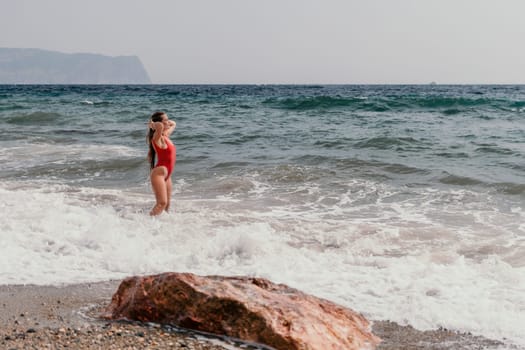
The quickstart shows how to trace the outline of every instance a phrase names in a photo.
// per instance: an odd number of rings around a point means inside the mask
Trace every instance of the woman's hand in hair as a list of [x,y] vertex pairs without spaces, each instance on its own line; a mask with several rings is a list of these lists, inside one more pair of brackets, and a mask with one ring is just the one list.
[[167,124],[168,126],[168,127],[164,129],[164,134],[169,137],[175,129],[176,127],[176,122],[172,120],[168,120]]
[[150,121],[149,124],[149,128],[154,130],[163,132],[162,131],[164,128],[164,126],[162,122],[156,122]]

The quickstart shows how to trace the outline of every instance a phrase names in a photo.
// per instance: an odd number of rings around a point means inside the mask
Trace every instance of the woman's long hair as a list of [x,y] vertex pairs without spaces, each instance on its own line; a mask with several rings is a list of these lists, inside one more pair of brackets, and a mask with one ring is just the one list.
[[[155,130],[151,128],[150,127],[147,136],[147,141],[149,148],[148,154],[148,158],[150,165],[150,169],[154,169],[155,163],[156,153],[152,143],[152,140]],[[158,112],[153,113],[150,119],[154,122],[161,122],[162,120],[162,116],[166,113],[161,111],[156,111]]]

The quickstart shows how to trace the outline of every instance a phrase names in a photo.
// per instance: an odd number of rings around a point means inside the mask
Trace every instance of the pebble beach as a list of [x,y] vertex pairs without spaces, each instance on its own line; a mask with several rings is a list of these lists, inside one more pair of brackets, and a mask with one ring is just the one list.
[[0,348],[6,349],[168,349],[216,350],[232,348],[222,340],[223,346],[214,343],[222,342],[218,339],[207,340],[203,337],[169,327],[155,324],[144,324],[128,322],[107,322],[98,317],[109,302],[113,291],[118,287],[118,281],[91,284],[81,284],[61,287],[41,286],[0,286],[2,309],[0,320]]
[[[204,350],[243,349],[267,350],[271,348],[262,345],[243,343],[235,339],[205,335],[167,325],[147,324],[136,322],[108,322],[99,317],[109,302],[120,281],[105,282],[59,286],[9,285],[0,286],[0,348],[12,350],[17,349],[181,349]],[[376,349],[383,350],[405,349],[410,350],[466,349],[520,349],[516,347],[504,347],[503,343],[470,334],[443,329],[427,331],[419,331],[410,326],[402,326],[394,322],[386,321],[373,321],[373,332],[384,340]]]

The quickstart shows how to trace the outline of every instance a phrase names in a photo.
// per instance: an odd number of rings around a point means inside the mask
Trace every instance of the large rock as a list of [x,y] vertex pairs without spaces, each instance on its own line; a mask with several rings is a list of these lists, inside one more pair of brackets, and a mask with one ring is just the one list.
[[104,315],[105,318],[114,320],[125,319],[176,325],[185,328],[234,337],[252,342],[265,344],[279,350],[296,349],[306,350],[353,349],[373,349],[380,340],[369,331],[369,323],[362,315],[328,301],[306,294],[282,284],[276,284],[261,278],[208,276],[204,277],[186,273],[165,273],[159,275],[126,278],[120,285]]

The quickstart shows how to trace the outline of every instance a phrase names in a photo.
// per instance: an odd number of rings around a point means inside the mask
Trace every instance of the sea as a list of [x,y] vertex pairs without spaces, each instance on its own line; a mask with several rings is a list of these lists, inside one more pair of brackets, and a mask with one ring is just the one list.
[[[209,275],[242,275],[263,277],[352,308],[372,320],[390,320],[422,330],[446,328],[502,341],[509,348],[525,348],[525,85],[438,85],[0,85],[0,284],[66,285],[172,271]],[[160,109],[178,124],[172,138],[177,150],[171,211],[153,219],[148,213],[154,204],[147,159],[146,133],[149,116]]]

